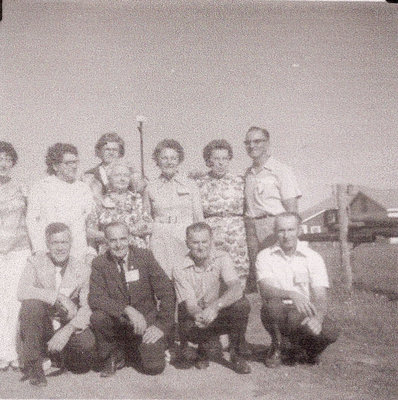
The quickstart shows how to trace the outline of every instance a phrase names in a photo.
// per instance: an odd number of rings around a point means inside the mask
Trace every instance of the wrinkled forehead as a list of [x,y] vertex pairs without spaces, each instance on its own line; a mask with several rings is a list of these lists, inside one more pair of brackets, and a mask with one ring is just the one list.
[[129,232],[127,227],[123,224],[116,224],[118,225],[113,225],[105,228],[105,236],[109,239],[116,239],[121,238],[127,236]]
[[192,241],[208,240],[211,239],[211,233],[206,229],[202,229],[198,230],[192,230],[188,232],[188,234],[187,238]]
[[268,140],[268,139],[264,133],[260,130],[253,130],[246,133],[246,140],[250,140],[263,139]]
[[110,142],[106,142],[102,147],[103,150],[119,150],[120,144],[118,142],[114,141],[108,141]]
[[281,229],[292,228],[298,228],[299,224],[299,222],[296,216],[292,215],[285,215],[283,216],[276,216],[274,223],[275,230]]

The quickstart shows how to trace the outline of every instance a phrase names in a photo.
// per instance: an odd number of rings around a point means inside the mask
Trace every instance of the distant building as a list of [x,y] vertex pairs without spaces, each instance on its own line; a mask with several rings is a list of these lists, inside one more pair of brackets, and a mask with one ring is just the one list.
[[[363,186],[356,186],[350,185],[348,190],[349,200],[349,208],[350,218],[357,219],[362,219],[378,217],[385,218],[398,218],[398,189],[374,189]],[[318,233],[329,232],[336,229],[337,219],[337,206],[335,196],[331,196],[305,211],[301,214],[303,221],[303,229],[304,233]],[[398,238],[392,238],[390,242],[398,243]]]

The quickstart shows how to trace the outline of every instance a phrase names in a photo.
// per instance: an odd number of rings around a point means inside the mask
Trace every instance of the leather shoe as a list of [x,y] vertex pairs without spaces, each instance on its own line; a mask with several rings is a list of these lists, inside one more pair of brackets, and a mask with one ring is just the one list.
[[307,364],[312,365],[319,365],[320,363],[320,358],[319,354],[308,354],[307,357]]
[[202,370],[208,368],[210,363],[208,358],[200,358],[195,361],[195,368]]
[[237,355],[233,354],[231,354],[231,358],[232,368],[236,373],[241,374],[247,374],[251,373],[251,368],[247,361],[245,360],[241,357]]
[[275,368],[281,365],[282,361],[281,360],[281,352],[279,347],[275,346],[272,345],[270,351],[265,360],[265,365],[269,368]]
[[117,372],[115,371],[122,369],[125,365],[125,358],[117,359],[116,355],[112,353],[107,359],[105,362],[104,366],[100,373],[100,377],[104,377],[104,378],[112,376]]
[[38,361],[34,362],[30,369],[30,372],[29,383],[34,386],[39,387],[43,387],[47,386],[47,380],[45,376],[41,360],[36,360]]
[[209,366],[209,357],[207,349],[205,343],[200,343],[198,347],[197,355],[197,359],[195,361],[195,367],[198,369],[202,369],[200,370],[207,369]]

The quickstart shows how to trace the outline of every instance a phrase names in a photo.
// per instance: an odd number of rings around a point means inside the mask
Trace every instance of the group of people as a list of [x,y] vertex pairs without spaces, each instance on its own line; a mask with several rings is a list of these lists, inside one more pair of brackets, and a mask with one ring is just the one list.
[[[11,171],[19,158],[11,143],[0,141],[0,282],[2,293],[0,300],[0,370],[23,369],[23,379],[37,386],[47,385],[43,361],[48,357],[60,367],[76,372],[85,372],[97,364],[101,377],[109,377],[128,363],[146,374],[160,374],[165,368],[167,351],[179,341],[178,363],[183,367],[207,368],[212,357],[223,357],[218,336],[228,334],[231,367],[236,373],[245,374],[252,372],[247,357],[251,350],[245,338],[251,304],[244,295],[258,288],[263,304],[260,317],[273,342],[264,360],[270,369],[286,362],[317,363],[320,353],[337,338],[338,332],[327,316],[327,299],[328,277],[322,257],[299,240],[300,218],[297,212],[300,193],[292,169],[270,156],[270,138],[267,129],[252,126],[246,133],[244,144],[252,164],[243,175],[234,175],[227,169],[234,152],[227,140],[213,140],[203,148],[203,157],[209,172],[189,176],[181,170],[185,150],[177,140],[167,138],[158,143],[153,152],[153,159],[161,172],[159,177],[149,182],[131,169],[124,160],[125,144],[117,133],[106,133],[96,142],[95,153],[102,162],[78,177],[79,156],[76,147],[70,144],[56,143],[48,149],[46,157],[47,177],[33,185],[28,194],[11,179]],[[192,342],[198,347],[193,351]]]

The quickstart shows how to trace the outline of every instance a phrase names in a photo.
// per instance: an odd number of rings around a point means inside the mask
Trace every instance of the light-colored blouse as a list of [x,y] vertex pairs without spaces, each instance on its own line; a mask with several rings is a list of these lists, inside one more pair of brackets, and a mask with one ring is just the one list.
[[72,235],[72,242],[71,255],[78,259],[84,258],[87,253],[86,226],[86,219],[94,207],[93,196],[89,187],[85,182],[77,181],[70,183],[66,182],[51,174],[33,186],[28,198],[27,223],[29,234],[34,251],[46,251],[45,234],[45,229],[48,224],[55,222],[62,222],[70,227]]
[[173,178],[168,179],[161,175],[156,179],[148,184],[144,198],[144,206],[151,214],[154,221],[159,223],[182,224],[188,225],[194,222],[203,220],[203,214],[199,191],[195,182],[181,174],[176,174]]

